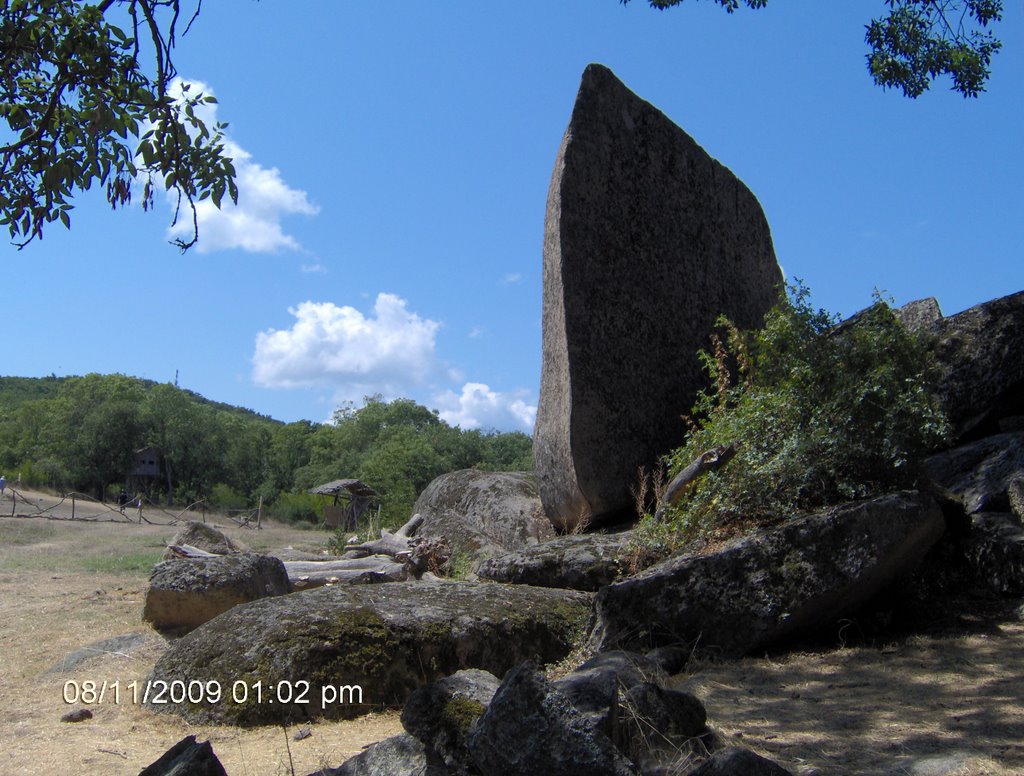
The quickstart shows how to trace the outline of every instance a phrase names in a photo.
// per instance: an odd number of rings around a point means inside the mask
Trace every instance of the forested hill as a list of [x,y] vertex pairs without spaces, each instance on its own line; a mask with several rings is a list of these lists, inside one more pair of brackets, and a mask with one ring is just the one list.
[[[214,402],[175,386],[118,375],[90,374],[82,377],[0,378],[0,471],[13,483],[19,475],[24,484],[109,495],[124,484],[136,450],[153,444],[162,450],[171,472],[173,499],[186,504],[202,498],[216,506],[235,508],[255,504],[260,497],[282,518],[315,519],[316,501],[304,494],[308,488],[337,478],[359,478],[382,494],[386,522],[404,522],[418,493],[438,475],[458,469],[531,470],[531,437],[521,433],[489,433],[450,427],[434,411],[405,398],[388,402],[368,396],[363,407],[338,409],[332,423],[318,424],[307,421],[285,424],[245,409]],[[166,497],[166,483],[154,484],[151,497]]]
[[[6,376],[0,376],[0,412],[16,409],[24,401],[52,398],[56,396],[60,386],[67,382],[80,379],[79,377],[50,375],[42,378]],[[187,389],[179,389],[187,396],[198,402],[229,413],[277,422],[271,418],[249,409],[211,400]],[[127,379],[137,382],[144,390],[149,390],[162,383],[140,378],[128,377]]]

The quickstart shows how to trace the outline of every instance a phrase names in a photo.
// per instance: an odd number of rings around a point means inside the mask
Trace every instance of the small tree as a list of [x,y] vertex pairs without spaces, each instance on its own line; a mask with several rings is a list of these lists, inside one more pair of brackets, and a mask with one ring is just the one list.
[[685,445],[669,455],[670,473],[675,474],[706,451],[723,445],[736,449],[734,459],[694,483],[675,510],[668,510],[669,522],[681,538],[688,539],[731,523],[746,524],[774,520],[834,503],[868,497],[915,484],[921,458],[947,440],[949,429],[935,394],[932,361],[924,345],[897,320],[889,306],[877,298],[874,305],[837,329],[834,317],[809,305],[807,289],[797,286],[767,314],[763,330],[741,333],[725,319],[718,320],[724,334],[713,336],[713,351],[700,354],[713,385],[698,397]]

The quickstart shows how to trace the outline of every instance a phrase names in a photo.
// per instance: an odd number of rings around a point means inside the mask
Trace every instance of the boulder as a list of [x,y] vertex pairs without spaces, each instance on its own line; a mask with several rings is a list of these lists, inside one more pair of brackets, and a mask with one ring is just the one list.
[[1019,473],[1010,479],[1007,492],[1009,505],[1012,512],[1020,519],[1024,519],[1024,473]]
[[866,501],[838,506],[818,514],[791,519],[778,527],[738,539],[711,553],[670,558],[632,577],[603,588],[596,596],[589,643],[598,650],[678,644],[695,645],[702,651],[737,657],[825,623],[866,602],[872,595],[912,570],[946,529],[942,512],[932,497],[914,492],[901,492]]
[[556,160],[547,200],[543,260],[543,335],[541,387],[534,441],[535,466],[546,513],[556,527],[567,532],[583,519],[601,525],[632,509],[638,467],[653,465],[662,454],[681,444],[686,429],[679,417],[691,410],[697,392],[707,384],[696,351],[707,347],[715,319],[723,313],[742,329],[760,326],[765,312],[777,301],[782,280],[765,215],[750,189],[659,111],[628,90],[606,66],[588,65]]
[[729,747],[716,752],[696,768],[688,772],[687,776],[792,776],[791,772],[771,761],[749,750],[736,747]]
[[234,555],[168,560],[157,564],[152,572],[144,604],[143,618],[160,631],[179,632],[192,630],[237,605],[270,596],[279,596],[292,592],[287,572],[281,560],[252,553]]
[[647,681],[663,681],[667,678],[656,663],[639,654],[620,650],[610,650],[601,653],[590,659],[565,676],[552,683],[587,720],[595,728],[616,742],[619,740],[619,716],[621,695],[632,687]]
[[[213,554],[224,555],[245,552],[248,548],[235,542],[217,528],[201,522],[190,521],[176,534],[168,545],[187,545]],[[168,548],[165,552],[163,558],[168,560],[180,557]]]
[[425,747],[423,743],[407,733],[403,733],[371,745],[362,752],[346,761],[338,768],[331,770],[320,770],[308,776],[446,776],[449,772],[439,758]]
[[467,552],[477,558],[527,547],[555,536],[550,523],[545,517],[538,493],[536,480],[532,474],[517,472],[491,472],[467,469],[442,475],[431,482],[414,503],[413,513],[422,515],[424,519],[417,531],[417,537],[445,539],[456,551]]
[[966,513],[971,514],[983,511],[1011,511],[1009,494],[1010,484],[1013,479],[1024,474],[1024,432],[1012,432],[989,436],[932,456],[925,460],[923,468],[926,476],[943,490],[952,493],[960,500]]
[[935,318],[935,313],[908,315],[907,322],[931,339],[931,348],[938,360],[941,372],[940,393],[944,406],[957,433],[976,437],[996,430],[995,422],[1000,416],[1024,414],[1024,291],[978,305],[953,316]]
[[576,776],[581,773],[599,776],[625,776],[639,773],[605,734],[594,726],[557,688],[551,685],[532,663],[526,662],[508,672],[486,711],[469,733],[468,744],[473,760],[482,776],[505,776],[509,774],[544,774],[548,776]]
[[963,544],[972,582],[988,592],[1000,595],[1015,596],[1024,596],[1024,529],[1019,518],[1012,514],[1004,513],[977,513],[972,516],[971,531]]
[[478,566],[477,573],[480,578],[500,582],[592,591],[611,583],[618,574],[618,562],[632,533],[625,532],[613,534],[582,534],[557,537],[526,548],[487,559]]
[[660,768],[677,763],[682,753],[688,750],[693,753],[693,745],[707,733],[705,708],[699,699],[689,693],[666,688],[654,683],[645,682],[636,685],[624,692],[620,705],[621,718],[618,745],[644,773],[659,772]]
[[572,650],[585,627],[590,608],[590,596],[582,592],[503,585],[461,582],[324,587],[238,606],[176,641],[156,663],[149,682],[216,682],[226,697],[244,697],[244,702],[211,702],[208,697],[161,704],[153,708],[178,712],[191,721],[236,724],[278,724],[285,718],[301,721],[318,717],[347,718],[386,706],[401,706],[416,688],[465,668],[480,668],[498,676],[527,658],[545,663],[558,661]]
[[405,731],[422,741],[426,748],[439,755],[452,774],[467,774],[475,771],[467,747],[468,732],[486,710],[500,684],[499,679],[492,674],[476,669],[466,669],[413,691],[403,708],[401,719]]
[[156,761],[141,771],[138,776],[227,776],[224,768],[214,753],[209,741],[198,743],[195,735],[189,735],[177,743]]

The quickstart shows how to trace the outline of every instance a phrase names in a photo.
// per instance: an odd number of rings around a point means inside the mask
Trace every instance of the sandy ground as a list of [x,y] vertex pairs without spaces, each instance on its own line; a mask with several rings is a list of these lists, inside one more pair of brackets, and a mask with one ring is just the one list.
[[[163,648],[163,641],[140,620],[145,585],[153,560],[177,529],[173,526],[0,517],[0,737],[0,774],[136,774],[186,734],[210,740],[230,776],[310,773],[322,767],[334,767],[366,745],[401,731],[397,713],[374,715],[353,722],[313,723],[308,739],[293,741],[294,728],[241,729],[191,726],[173,715],[155,714],[129,700],[128,683],[144,678]],[[1005,617],[958,635],[913,636],[880,646],[823,650],[739,661],[699,664],[673,681],[704,699],[711,724],[727,741],[751,747],[799,774],[911,774],[915,776],[1001,776],[1024,773],[1024,624]],[[269,525],[259,532],[227,525],[229,536],[257,549],[290,546],[311,551],[326,542],[326,534]],[[104,654],[63,672],[51,671],[76,650],[98,640],[130,633],[145,634],[146,645],[127,654]],[[107,697],[89,705],[94,717],[79,723],[60,722],[61,715],[82,705],[63,701],[88,681],[108,684]],[[123,688],[120,704],[110,697],[114,681]],[[0,502],[0,514],[9,514],[9,501]],[[111,519],[105,508],[96,516]]]
[[[120,522],[93,522],[30,518],[0,518],[0,741],[0,774],[88,774],[135,775],[187,734],[208,740],[230,776],[272,776],[276,774],[308,774],[324,766],[335,767],[365,746],[402,731],[397,713],[376,714],[355,721],[312,724],[312,736],[295,742],[295,728],[248,729],[193,726],[170,714],[155,714],[131,700],[130,682],[143,680],[164,648],[164,642],[140,617],[151,563],[177,530],[173,525],[129,524],[107,508],[76,504],[77,517],[93,511],[97,518]],[[220,526],[234,539],[257,549],[290,546],[311,551],[326,542],[327,533],[268,525],[261,531],[238,528],[226,521]],[[145,634],[146,644],[125,654],[102,654],[67,671],[51,672],[76,650],[99,640],[134,633]],[[86,682],[108,683],[103,702],[66,704],[64,698],[80,693]],[[87,704],[94,717],[78,723],[60,722],[61,715]],[[42,494],[28,494],[44,508],[57,501]],[[120,703],[115,702],[112,686],[117,681],[122,689]],[[146,512],[149,519],[170,522],[168,515]],[[0,514],[10,514],[10,500],[0,501]],[[63,514],[66,505],[47,514]]]

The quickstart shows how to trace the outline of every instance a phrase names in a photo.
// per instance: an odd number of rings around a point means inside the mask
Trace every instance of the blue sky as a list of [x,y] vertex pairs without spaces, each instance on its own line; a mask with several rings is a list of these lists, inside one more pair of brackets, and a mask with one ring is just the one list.
[[709,0],[658,13],[641,0],[522,0],[507,3],[222,0],[208,4],[175,53],[179,72],[216,94],[240,172],[240,208],[202,220],[200,245],[182,257],[168,242],[169,209],[111,211],[97,190],[77,199],[70,233],[55,227],[24,250],[4,246],[2,374],[28,376],[119,372],[183,387],[284,420],[326,420],[335,406],[374,393],[416,399],[463,426],[530,431],[539,391],[541,331],[541,251],[545,200],[553,163],[586,63],[605,63],[636,93],[657,106],[748,185],[764,207],[784,273],[804,279],[817,305],[847,315],[868,304],[876,286],[900,303],[935,295],[947,314],[1024,288],[1024,182],[1024,7],[1009,1],[998,33],[1003,41],[986,94],[966,101],[941,81],[916,102],[874,86],[865,69],[864,25],[884,11],[882,1],[774,0],[765,10],[726,14]]

